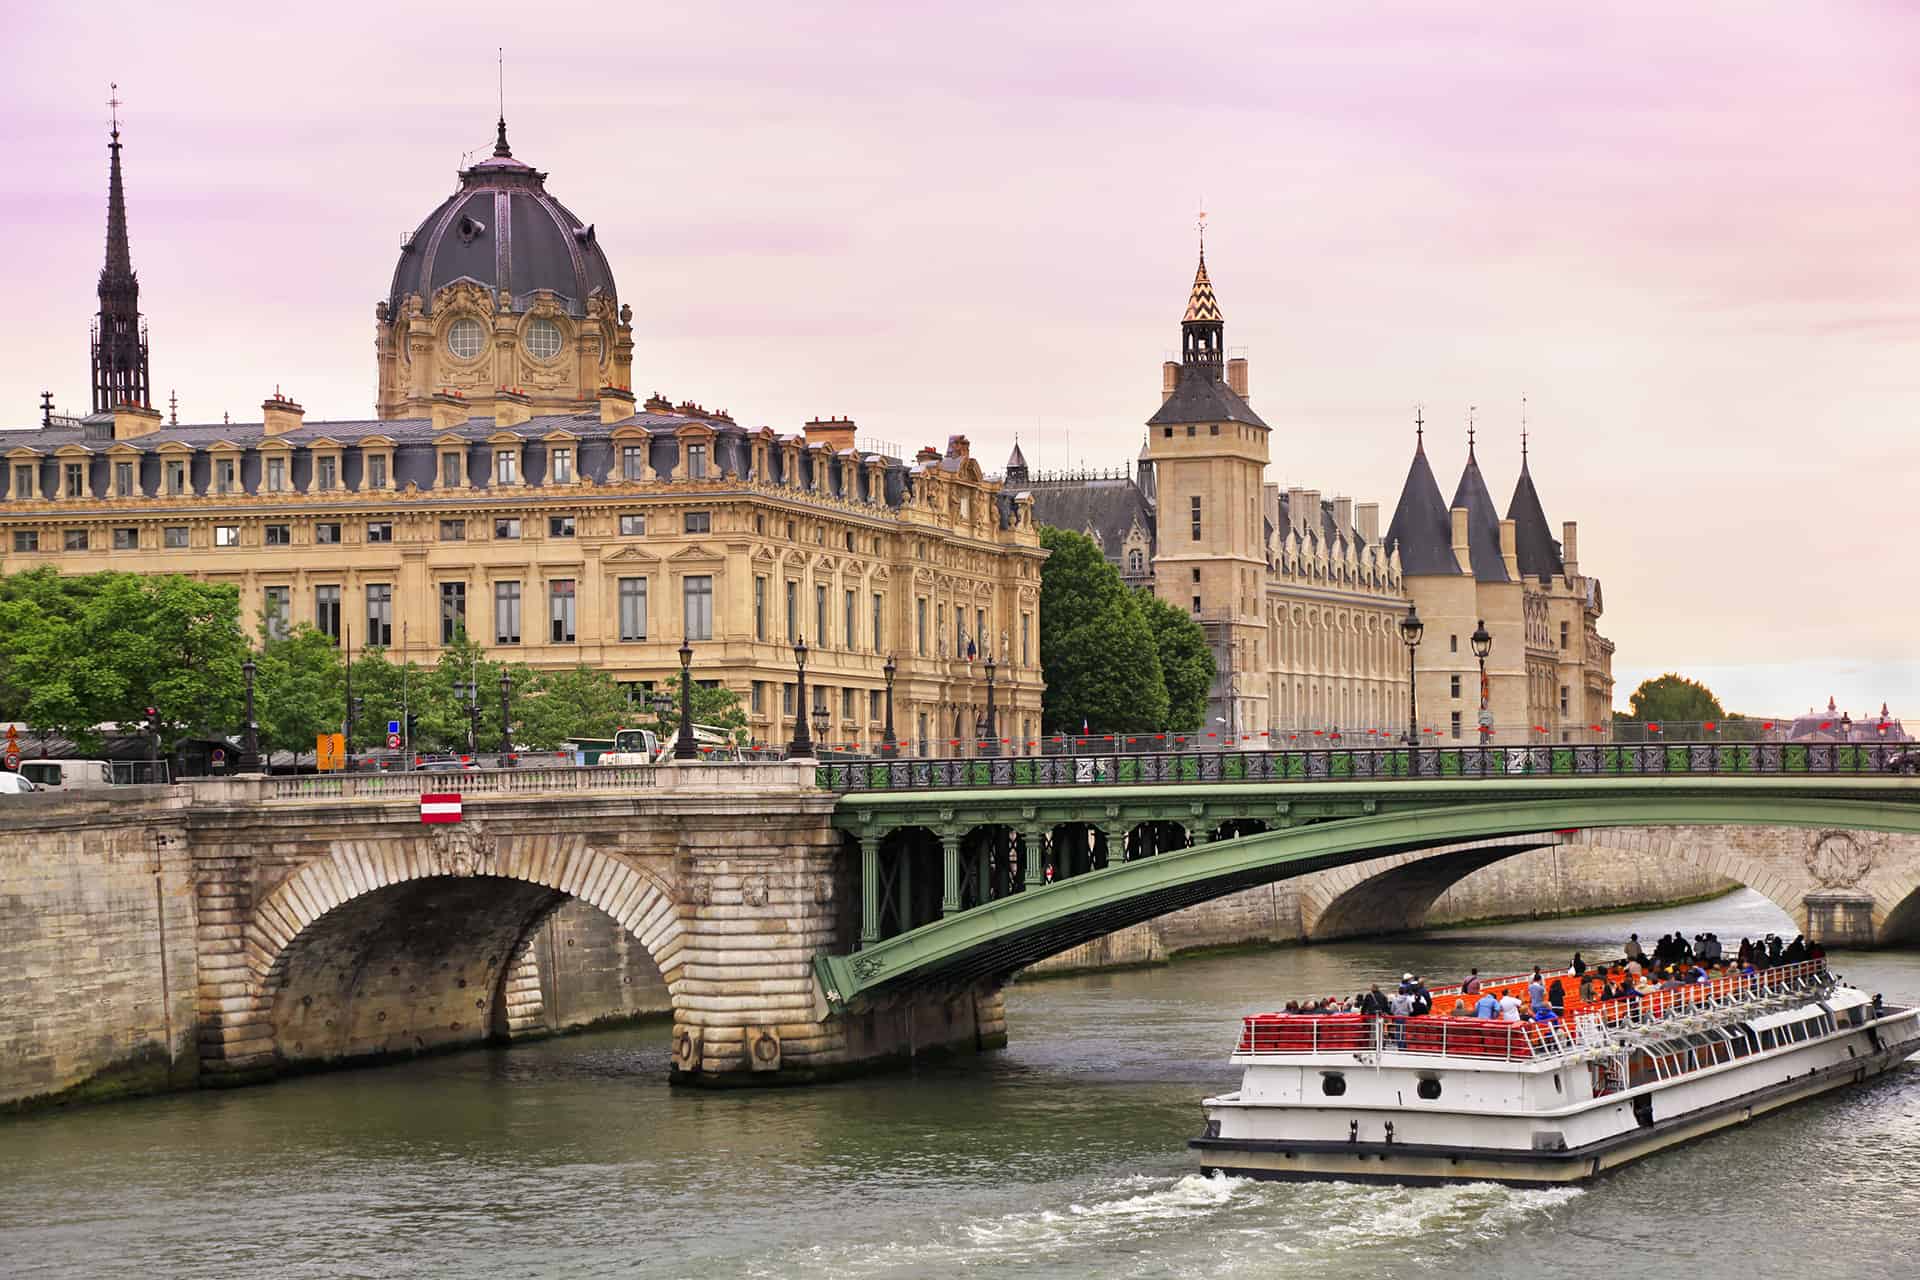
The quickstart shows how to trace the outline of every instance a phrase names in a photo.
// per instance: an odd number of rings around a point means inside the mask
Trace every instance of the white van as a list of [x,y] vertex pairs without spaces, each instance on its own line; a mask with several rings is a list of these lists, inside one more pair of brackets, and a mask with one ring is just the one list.
[[21,761],[16,771],[43,790],[69,790],[101,788],[113,785],[112,772],[106,761],[72,759],[36,759]]

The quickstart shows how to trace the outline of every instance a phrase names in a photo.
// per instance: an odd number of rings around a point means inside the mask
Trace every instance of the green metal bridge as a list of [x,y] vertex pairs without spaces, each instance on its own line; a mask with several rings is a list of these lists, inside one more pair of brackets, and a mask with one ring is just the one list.
[[818,784],[842,793],[834,822],[861,850],[861,946],[851,955],[819,955],[814,969],[830,1007],[852,1010],[906,991],[995,979],[1108,933],[1227,893],[1386,855],[1501,839],[1477,864],[1532,846],[1511,838],[1591,828],[1730,824],[1920,834],[1920,781],[1907,772],[1910,746],[1763,743],[1542,747],[1482,747],[851,762],[820,766]]

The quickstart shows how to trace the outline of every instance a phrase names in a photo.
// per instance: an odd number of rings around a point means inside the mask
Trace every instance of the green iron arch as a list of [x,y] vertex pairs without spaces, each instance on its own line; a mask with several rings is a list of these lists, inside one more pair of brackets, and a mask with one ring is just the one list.
[[[1147,919],[1235,891],[1354,862],[1492,837],[1584,828],[1729,824],[1869,830],[1920,835],[1920,784],[1903,778],[1612,778],[1449,783],[1434,789],[1416,783],[1332,784],[1346,801],[1344,815],[1331,812],[1280,829],[1123,863],[958,913],[844,956],[817,956],[814,969],[829,1007],[843,1010],[873,996],[1002,977],[1046,957]],[[1048,809],[1071,802],[1072,792],[863,796],[859,812],[839,816],[849,828],[926,823],[931,810],[944,822],[973,824],[1016,804]],[[1237,785],[1225,790],[1200,787],[1102,788],[1072,797],[1092,811],[1115,805],[1139,814],[1147,803],[1189,808],[1214,798],[1241,805],[1269,788]],[[1315,787],[1274,788],[1274,809],[1300,818],[1315,813]]]

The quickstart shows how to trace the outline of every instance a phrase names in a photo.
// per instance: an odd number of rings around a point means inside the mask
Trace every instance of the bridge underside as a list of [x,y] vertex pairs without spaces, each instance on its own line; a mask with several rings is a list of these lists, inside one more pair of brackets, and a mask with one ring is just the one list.
[[[1622,826],[1754,825],[1920,834],[1920,789],[1897,780],[1845,779],[1814,783],[1608,779],[1567,786],[1546,781],[1446,783],[1444,794],[1412,783],[1359,789],[1324,788],[1102,788],[1098,791],[875,798],[841,821],[874,849],[885,832],[916,825],[941,831],[953,866],[963,834],[997,821],[1011,829],[1071,820],[1058,806],[1077,804],[1090,826],[1114,832],[1151,817],[1141,792],[1162,810],[1185,803],[1198,815],[1207,802],[1225,797],[1249,820],[1264,807],[1281,828],[1158,853],[1045,885],[1027,880],[1018,891],[960,911],[958,894],[948,893],[949,914],[889,938],[871,939],[852,955],[818,957],[814,968],[830,1007],[853,1010],[875,996],[1003,979],[1021,968],[1119,929],[1229,893],[1348,864],[1450,846],[1463,846],[1462,867],[1406,872],[1398,887],[1411,901],[1511,852],[1517,835]],[[1495,839],[1502,842],[1475,855],[1473,844]],[[1778,885],[1755,885],[1779,900]]]

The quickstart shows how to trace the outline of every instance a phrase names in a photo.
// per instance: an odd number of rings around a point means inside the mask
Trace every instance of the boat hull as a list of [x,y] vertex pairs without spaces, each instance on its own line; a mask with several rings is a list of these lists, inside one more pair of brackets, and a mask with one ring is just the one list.
[[1302,1141],[1201,1137],[1190,1140],[1203,1172],[1274,1180],[1325,1180],[1412,1185],[1483,1182],[1533,1186],[1575,1184],[1647,1156],[1751,1121],[1795,1103],[1883,1075],[1920,1050],[1920,1034],[1884,1048],[1678,1116],[1576,1148],[1538,1151],[1403,1143]]

